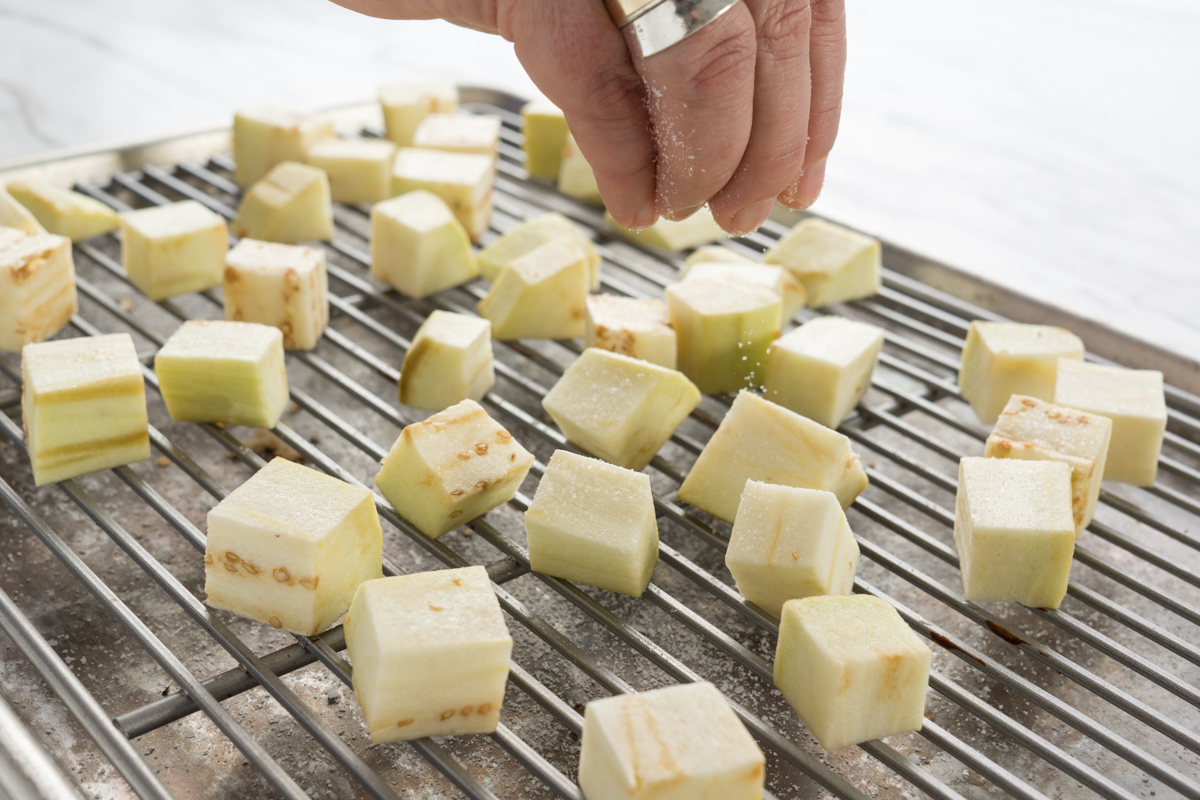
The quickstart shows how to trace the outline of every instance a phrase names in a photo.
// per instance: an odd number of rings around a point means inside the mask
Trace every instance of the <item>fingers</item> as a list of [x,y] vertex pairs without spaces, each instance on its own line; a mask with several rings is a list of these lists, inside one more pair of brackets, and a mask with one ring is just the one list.
[[517,2],[500,3],[498,26],[500,33],[514,42],[517,56],[533,81],[563,112],[578,146],[593,169],[604,203],[616,221],[628,227],[644,228],[655,222],[655,153],[642,79],[634,68],[626,43],[601,2]]
[[774,206],[776,197],[801,177],[809,129],[810,73],[809,35],[812,20],[810,0],[745,0],[756,26],[758,44],[756,58],[752,126],[750,139],[738,169],[731,179],[709,203],[715,219],[726,231],[741,235],[755,230],[764,222]]
[[740,3],[684,41],[648,58],[635,61],[648,89],[650,114],[658,154],[655,196],[658,212],[666,217],[682,219],[704,204],[730,180],[741,161],[750,137],[756,44],[754,22],[744,4]]
[[824,181],[826,161],[837,135],[841,114],[843,85],[846,62],[846,25],[844,0],[812,0],[812,27],[810,37],[810,61],[812,77],[811,107],[808,132],[809,138],[804,160],[804,173],[796,183],[779,195],[780,202],[793,209],[807,208],[817,199]]

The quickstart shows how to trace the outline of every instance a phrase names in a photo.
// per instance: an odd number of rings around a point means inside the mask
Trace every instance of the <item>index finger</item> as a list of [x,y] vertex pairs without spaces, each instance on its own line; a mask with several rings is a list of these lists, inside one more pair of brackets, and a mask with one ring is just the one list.
[[670,218],[682,219],[707,202],[727,183],[742,159],[750,134],[756,51],[754,22],[744,3],[739,3],[686,39],[646,58],[635,57],[634,63],[648,86],[650,114],[658,156],[655,191],[658,212]]
[[527,72],[550,101],[562,109],[579,149],[593,168],[600,193],[612,217],[627,227],[647,227],[657,219],[654,202],[655,154],[642,79],[635,69],[622,34],[609,17],[602,2],[583,2],[511,3],[511,13],[501,20],[500,32],[514,42],[517,55]]

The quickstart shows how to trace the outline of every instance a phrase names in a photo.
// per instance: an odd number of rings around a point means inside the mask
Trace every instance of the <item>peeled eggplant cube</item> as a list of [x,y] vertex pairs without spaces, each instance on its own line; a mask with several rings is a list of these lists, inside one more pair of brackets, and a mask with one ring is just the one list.
[[525,154],[525,166],[530,176],[553,179],[558,178],[569,131],[565,116],[561,109],[547,101],[533,101],[525,105],[521,112],[523,120],[523,147]]
[[490,223],[492,208],[492,185],[495,174],[495,162],[492,157],[475,153],[460,153],[401,147],[398,151],[392,166],[392,195],[400,195],[422,189],[432,192],[443,200],[466,230],[472,241],[478,241]]
[[0,185],[0,227],[14,228],[31,234],[46,233],[45,229],[32,213],[11,196],[4,187]]
[[8,194],[33,215],[46,232],[67,237],[73,241],[80,241],[113,231],[118,227],[118,216],[112,209],[98,201],[79,193],[52,184],[43,180],[11,181],[6,187]]
[[315,347],[328,322],[327,280],[325,254],[321,249],[242,239],[227,255],[223,286],[225,316],[227,320],[259,323],[276,327],[282,332],[284,348],[306,350]]
[[1167,420],[1167,414],[1162,373],[1154,370],[1135,370],[1062,359],[1058,362],[1054,403],[1112,419],[1112,433],[1103,470],[1103,479],[1151,487],[1155,481]]
[[1016,323],[985,322],[976,320],[972,322],[964,346],[958,384],[964,399],[971,405],[981,422],[993,424],[1013,394],[1021,394],[1048,401],[1054,400],[1056,378],[1059,358],[1082,361],[1085,347],[1079,337],[1065,329],[1051,326]]
[[1061,461],[1071,467],[1072,511],[1075,521],[1077,539],[1092,520],[1097,503],[1113,428],[1113,422],[1106,417],[1056,405],[1023,395],[1014,395],[1001,414],[985,445],[985,457]]
[[0,227],[0,351],[19,352],[25,345],[46,340],[64,327],[78,309],[71,243],[66,237],[43,233],[31,234],[14,228]]
[[382,463],[382,467],[374,482],[397,512],[428,537],[437,538],[512,499],[535,459],[474,400],[465,400],[437,414],[405,428]]
[[677,336],[677,367],[706,394],[719,394],[762,385],[767,349],[778,335],[782,307],[779,295],[765,287],[717,281],[689,281],[667,287],[667,301],[671,320]]
[[35,484],[39,486],[146,459],[150,455],[147,411],[142,370],[131,336],[124,333],[53,341],[26,345],[22,352],[22,410],[27,449],[30,456]]
[[960,461],[954,532],[966,600],[1017,602],[1031,607],[1058,608],[1067,591],[1077,529],[1072,511],[1071,468],[1063,462],[967,457]]
[[655,247],[670,251],[680,251],[696,247],[725,239],[729,236],[715,221],[709,208],[705,205],[685,220],[675,221],[661,218],[648,228],[637,230],[626,228],[618,223],[606,212],[606,220],[617,235],[635,244]]
[[501,340],[529,338],[564,339],[582,337],[585,333],[586,304],[588,280],[586,254],[576,243],[563,239],[555,239],[513,260],[497,279],[486,296],[478,304],[478,313],[492,322],[492,337]]
[[569,440],[596,456],[617,465],[634,470],[642,470],[701,400],[701,393],[682,373],[627,356],[589,347],[564,373],[543,400],[543,406]]
[[676,369],[677,335],[671,325],[665,304],[661,299],[639,298],[603,294],[588,296],[585,336],[585,345],[638,358],[669,369]]
[[467,399],[479,401],[495,383],[490,324],[486,319],[435,309],[419,328],[405,357],[399,381],[399,401],[414,408],[440,411]]
[[763,797],[765,760],[761,750],[723,696],[712,684],[700,682],[594,700],[585,707],[579,766],[579,785],[588,800],[759,800]]
[[727,247],[716,245],[706,245],[697,248],[686,258],[683,266],[680,271],[680,277],[686,276],[690,269],[698,264],[709,263],[740,264],[758,264],[761,263]]
[[764,397],[831,428],[836,428],[860,401],[868,389],[883,343],[883,331],[875,326],[835,316],[827,316],[814,319],[782,336],[771,345],[766,358]]
[[594,291],[600,287],[600,256],[591,240],[576,224],[561,214],[550,212],[526,220],[491,244],[479,251],[478,255],[480,274],[488,280],[495,281],[503,270],[518,258],[555,239],[564,239],[577,245],[586,255],[590,289]]
[[[699,260],[688,266],[682,275],[681,281],[722,281],[763,287],[775,292],[780,298],[782,305],[779,324],[781,328],[792,320],[796,312],[805,305],[806,293],[802,285],[785,268],[748,261],[744,263],[733,261]],[[712,247],[707,249],[725,249]]]
[[593,169],[580,150],[573,136],[568,134],[563,148],[560,166],[557,177],[559,192],[597,208],[603,208],[604,204]]
[[827,491],[836,495],[842,507],[847,508],[868,484],[866,475],[846,436],[749,392],[744,391],[739,394],[693,466],[678,492],[678,499],[727,522],[734,522],[743,488],[748,480]]
[[829,751],[900,733],[922,729],[932,652],[886,601],[870,595],[808,597],[789,601],[783,607],[774,670],[774,682],[822,747]]
[[413,140],[414,147],[463,153],[477,153],[494,158],[498,156],[501,122],[499,117],[489,115],[469,114],[450,114],[434,113],[425,117],[416,130]]
[[128,279],[148,297],[156,301],[183,294],[212,288],[221,285],[229,232],[224,218],[195,201],[186,200],[168,205],[127,212],[121,215],[124,265]]
[[324,171],[328,177],[332,201],[347,204],[366,204],[379,202],[391,197],[391,167],[396,145],[386,140],[374,139],[345,139],[331,138],[319,141],[307,149],[305,159],[308,164]]
[[260,180],[281,162],[302,162],[307,151],[315,142],[336,136],[332,120],[321,116],[300,112],[269,103],[239,110],[235,115],[233,126],[233,146],[235,165],[235,182],[242,187],[248,187]]
[[231,493],[209,512],[205,564],[206,604],[304,636],[313,636],[326,629],[348,610],[360,583],[381,577],[382,533],[372,493],[288,460],[277,457]]
[[764,255],[764,262],[786,267],[806,288],[808,306],[817,308],[877,294],[881,285],[881,247],[878,240],[817,218],[809,218],[798,224]]
[[332,209],[329,181],[325,171],[309,165],[288,161],[277,165],[245,193],[233,224],[234,233],[240,238],[248,238],[283,243],[330,240],[333,233]]
[[353,665],[353,689],[373,742],[388,742],[454,734],[491,733],[497,728],[508,676],[513,641],[485,568],[476,566],[389,577],[361,584],[344,624],[347,649]]
[[776,485],[750,480],[745,485],[737,512],[725,560],[741,594],[768,613],[779,616],[785,602],[792,599],[818,595],[846,595],[851,593],[859,556],[859,549],[837,497],[830,492]]
[[477,261],[471,250],[467,232],[444,201],[437,195],[425,190],[416,190],[375,205],[371,212],[371,274],[412,298],[420,298],[470,281],[478,275]]
[[287,405],[289,395],[284,360],[283,336],[274,326],[243,322],[195,320],[184,322],[159,350],[155,359],[155,369],[164,401],[173,421],[222,422],[229,425],[244,425],[270,429],[277,424]]
[[453,113],[458,109],[459,93],[454,83],[446,80],[387,85],[380,87],[380,97],[387,139],[401,147],[412,146],[415,133],[421,122],[431,113]]
[[537,572],[633,596],[641,596],[648,584],[658,559],[658,535],[655,510],[649,477],[645,474],[558,449],[552,456],[525,516],[531,569]]

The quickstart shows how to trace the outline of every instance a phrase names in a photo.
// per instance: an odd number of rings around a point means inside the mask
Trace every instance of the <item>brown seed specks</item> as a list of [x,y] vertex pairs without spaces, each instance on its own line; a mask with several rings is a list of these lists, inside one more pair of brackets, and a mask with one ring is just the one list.
[[481,455],[486,455],[488,451],[488,444],[483,442],[476,444],[475,449],[476,454]]
[[794,560],[798,560],[799,558],[798,553],[796,550],[792,550],[790,554],[792,559]]
[[397,728],[403,728],[409,726],[415,722],[415,718],[409,718],[401,720],[397,722]]
[[224,555],[224,559],[228,562],[233,563],[237,563],[241,561],[240,557],[235,553],[231,551],[227,551]]
[[496,434],[496,438],[498,442],[504,443],[509,441],[513,438],[511,434],[505,430],[499,430]]
[[319,581],[319,576],[316,577],[303,579],[299,580],[300,586],[315,591]]
[[451,497],[458,497],[464,494],[464,489],[455,489],[450,492]]
[[486,490],[488,487],[488,481],[484,480],[479,480],[473,487],[480,490]]
[[1025,407],[1030,408],[1034,407],[1036,405],[1035,401],[1029,398],[1024,398],[1021,402]]
[[455,709],[448,709],[440,713],[440,720],[445,721],[451,718],[457,713]]
[[228,562],[223,562],[223,565],[227,571],[234,573],[238,573],[238,568],[236,564]]
[[1012,449],[1012,444],[1009,440],[1005,439],[1000,439],[997,443],[996,447],[999,451],[1004,452],[1008,452]]
[[490,712],[492,708],[492,703],[482,703],[478,708],[478,713],[482,715]]
[[444,610],[443,606],[429,602],[428,606],[429,610],[434,611],[440,611]]
[[465,717],[470,715],[474,709],[471,705],[466,705],[460,710],[459,714]]
[[214,562],[213,558],[212,558],[211,554],[206,554],[204,557],[204,561],[207,566],[211,566]]
[[271,626],[277,629],[281,629],[282,624],[278,617],[275,616],[271,616],[268,621]]
[[471,458],[470,453],[459,453],[457,457],[460,460],[466,461]]
[[275,580],[282,583],[287,583],[290,579],[290,572],[284,567],[280,567],[272,570],[272,575]]
[[456,518],[464,513],[460,508],[451,512],[449,515],[450,518]]
[[249,574],[253,575],[257,575],[261,570],[255,565],[249,562],[243,562],[243,567]]

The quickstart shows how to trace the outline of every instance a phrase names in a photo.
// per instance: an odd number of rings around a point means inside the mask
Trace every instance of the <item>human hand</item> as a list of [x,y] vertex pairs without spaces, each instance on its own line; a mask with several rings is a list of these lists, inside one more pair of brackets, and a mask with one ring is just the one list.
[[836,137],[840,114],[846,46],[844,0],[744,0],[682,42],[644,59],[631,54],[622,33],[610,19],[602,0],[333,0],[341,5],[373,16],[414,19],[441,18],[471,28],[497,33],[513,43],[522,65],[547,98],[562,109],[581,152],[592,165],[604,203],[617,222],[635,229],[651,225],[659,215],[682,220],[707,202],[717,222],[730,233],[748,233],[764,223],[776,200],[791,208],[806,208],[815,200],[823,184],[826,158]]

